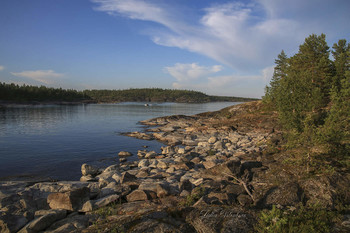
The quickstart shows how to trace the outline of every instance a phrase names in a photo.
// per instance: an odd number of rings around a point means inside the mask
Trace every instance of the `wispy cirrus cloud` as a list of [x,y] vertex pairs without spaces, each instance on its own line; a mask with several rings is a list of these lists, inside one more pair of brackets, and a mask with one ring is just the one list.
[[5,67],[0,65],[0,71],[1,71],[5,69]]
[[[283,48],[289,55],[296,52],[299,44],[303,42],[304,38],[313,33],[319,34],[324,33],[335,42],[339,39],[339,32],[344,32],[344,39],[350,30],[348,9],[350,9],[350,1],[338,0],[331,1],[327,0],[301,0],[285,1],[281,0],[217,1],[200,9],[186,9],[190,11],[194,11],[196,16],[184,15],[181,7],[177,7],[175,1],[151,0],[90,0],[96,4],[96,10],[136,20],[152,22],[156,24],[150,24],[147,32],[153,42],[162,46],[175,47],[206,56],[233,69],[233,74],[214,76],[209,72],[208,68],[200,69],[198,63],[186,64],[179,63],[171,67],[166,67],[164,70],[177,80],[172,87],[206,90],[210,93],[212,88],[216,88],[227,94],[234,90],[239,93],[247,89],[256,88],[256,92],[252,91],[257,98],[263,95],[263,89],[272,75],[274,60]],[[152,27],[157,24],[163,27]]]
[[11,74],[18,77],[22,77],[31,79],[45,84],[52,84],[56,82],[57,78],[63,77],[64,75],[56,72],[52,70],[28,70],[30,71],[15,72],[11,72]]
[[144,1],[140,0],[91,0],[97,4],[96,10],[103,11],[115,15],[119,15],[135,20],[150,21],[164,26],[166,30],[149,30],[150,38],[157,44],[165,46],[177,47],[204,55],[238,70],[246,71],[253,68],[262,68],[272,64],[274,59],[281,50],[294,50],[306,36],[312,33],[326,33],[332,35],[334,28],[333,21],[337,22],[337,27],[342,27],[346,32],[350,28],[345,22],[350,21],[350,16],[346,11],[350,6],[350,1],[335,0],[331,2],[324,0],[298,0],[292,1],[270,0],[234,1],[227,3],[214,3],[210,6],[202,9],[200,17],[194,18],[184,17],[181,11],[174,7],[174,3],[157,0]]

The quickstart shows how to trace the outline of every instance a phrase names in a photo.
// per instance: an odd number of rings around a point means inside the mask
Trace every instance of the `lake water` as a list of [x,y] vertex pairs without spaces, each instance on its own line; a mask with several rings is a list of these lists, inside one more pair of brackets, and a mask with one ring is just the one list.
[[140,103],[100,104],[76,105],[72,106],[58,105],[18,106],[0,109],[0,180],[11,179],[34,179],[40,177],[48,177],[60,180],[78,180],[81,175],[80,168],[83,163],[88,163],[103,167],[116,163],[118,158],[117,154],[121,151],[129,151],[134,154],[133,159],[137,159],[137,151],[148,145],[147,150],[155,150],[159,152],[162,144],[156,141],[146,141],[119,135],[123,132],[141,131],[143,126],[138,123],[139,121],[161,116],[182,114],[191,115],[203,112],[218,110],[237,103],[228,102],[220,103],[187,104],[183,103],[155,103],[147,107]]

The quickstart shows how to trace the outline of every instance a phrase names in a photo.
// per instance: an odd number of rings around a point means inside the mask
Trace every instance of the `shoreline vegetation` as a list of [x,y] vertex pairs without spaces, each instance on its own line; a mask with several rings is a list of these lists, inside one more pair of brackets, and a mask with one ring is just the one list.
[[273,78],[262,101],[254,101],[225,108],[219,111],[203,113],[191,116],[177,115],[146,120],[141,123],[147,126],[143,131],[125,133],[126,136],[147,140],[158,140],[165,144],[160,153],[146,150],[138,150],[139,161],[128,161],[131,152],[118,152],[119,163],[102,169],[84,163],[81,168],[82,176],[80,181],[34,182],[0,182],[0,231],[7,232],[166,232],[255,232],[264,233],[287,232],[306,232],[310,233],[329,232],[350,232],[350,47],[343,39],[333,46],[334,61],[329,59],[329,49],[323,35],[312,35],[307,38],[297,54],[289,58],[282,52],[278,57]]
[[218,102],[245,102],[257,100],[256,98],[233,97],[223,96],[213,96],[207,95],[201,92],[188,90],[176,90],[156,88],[137,88],[122,90],[87,90],[79,91],[71,89],[54,88],[50,88],[43,86],[38,87],[36,86],[24,85],[20,86],[12,83],[8,84],[0,82],[0,105],[23,104],[33,105],[38,104],[70,104],[93,103],[108,103],[131,102],[170,102],[193,103]]

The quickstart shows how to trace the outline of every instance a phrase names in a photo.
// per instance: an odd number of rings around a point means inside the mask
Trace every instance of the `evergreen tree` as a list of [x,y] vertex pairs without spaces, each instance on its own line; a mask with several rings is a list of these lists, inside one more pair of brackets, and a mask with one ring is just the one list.
[[346,40],[340,40],[338,44],[333,46],[334,50],[333,55],[335,59],[334,64],[335,62],[336,73],[335,78],[336,82],[335,82],[331,92],[331,107],[327,118],[324,126],[320,129],[322,142],[326,142],[328,146],[336,150],[340,148],[344,144],[350,144],[350,65],[350,53],[349,49],[350,45],[346,45]]
[[280,81],[277,89],[280,90],[276,94],[276,105],[281,120],[287,129],[294,129],[299,132],[303,132],[305,127],[305,120],[308,116],[308,124],[312,123],[316,126],[322,124],[325,116],[323,109],[329,103],[329,93],[330,87],[328,83],[330,82],[332,75],[332,71],[331,62],[329,58],[329,48],[327,45],[324,34],[318,36],[314,34],[305,39],[304,44],[300,45],[298,53],[292,57],[288,59],[289,66],[286,67],[286,73]]
[[270,82],[270,87],[266,87],[264,101],[276,107],[276,98],[278,98],[281,94],[281,83],[280,85],[281,80],[285,78],[287,75],[288,62],[288,58],[283,49],[281,53],[280,53],[275,61],[276,66],[274,67],[274,71],[273,76]]
[[342,39],[338,41],[338,44],[335,43],[333,46],[333,50],[332,53],[334,60],[335,75],[333,79],[332,85],[339,91],[341,87],[341,80],[344,79],[346,71],[350,69],[350,58],[349,60],[350,52],[350,44],[347,44],[346,39]]

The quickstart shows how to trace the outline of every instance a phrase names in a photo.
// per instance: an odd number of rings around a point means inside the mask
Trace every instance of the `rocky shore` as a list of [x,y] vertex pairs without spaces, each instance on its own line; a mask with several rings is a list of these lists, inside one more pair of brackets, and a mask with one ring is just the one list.
[[[262,209],[277,205],[283,207],[292,207],[302,203],[319,203],[326,208],[333,208],[339,198],[350,201],[349,186],[349,177],[335,173],[328,177],[299,179],[300,171],[288,169],[288,164],[281,163],[281,158],[277,158],[268,150],[271,144],[277,147],[283,136],[276,127],[275,116],[264,114],[258,101],[227,108],[219,112],[201,114],[193,116],[173,116],[156,118],[140,122],[149,127],[143,132],[131,132],[124,135],[147,140],[159,140],[165,144],[160,153],[154,151],[142,150],[138,151],[139,161],[128,162],[128,157],[132,155],[127,152],[119,152],[120,163],[103,169],[86,164],[81,166],[82,176],[80,181],[68,182],[0,182],[0,232],[224,232],[252,232],[257,219],[257,213]],[[339,231],[350,228],[350,217],[344,216]]]

